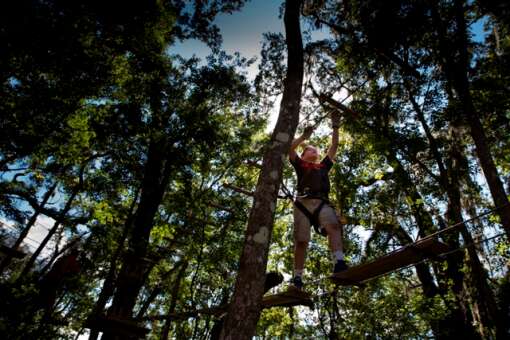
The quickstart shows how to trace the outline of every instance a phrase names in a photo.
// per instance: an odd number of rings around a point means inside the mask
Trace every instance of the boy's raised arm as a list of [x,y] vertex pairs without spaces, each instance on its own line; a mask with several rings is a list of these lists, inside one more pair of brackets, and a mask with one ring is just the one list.
[[327,154],[331,161],[335,162],[334,161],[336,154],[338,146],[338,140],[339,136],[338,131],[340,122],[340,118],[337,112],[333,111],[331,115],[332,129],[332,139],[331,144],[328,150]]
[[315,127],[311,126],[307,126],[304,130],[303,134],[299,137],[293,140],[289,152],[289,158],[292,162],[296,159],[297,155],[296,150],[298,146],[311,136],[315,128]]

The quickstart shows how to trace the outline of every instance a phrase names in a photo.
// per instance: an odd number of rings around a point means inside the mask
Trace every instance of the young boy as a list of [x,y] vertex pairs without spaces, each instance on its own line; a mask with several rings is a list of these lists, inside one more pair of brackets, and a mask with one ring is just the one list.
[[[310,137],[314,129],[313,127],[307,127],[302,136],[294,140],[289,151],[289,158],[296,171],[298,180],[298,201],[302,204],[302,208],[306,208],[311,215],[319,208],[318,219],[319,223],[326,230],[331,251],[335,262],[333,274],[348,269],[344,260],[343,247],[341,235],[341,226],[334,210],[328,203],[328,198],[330,187],[328,174],[333,164],[338,145],[338,136],[339,118],[336,114],[332,114],[332,143],[328,150],[326,157],[319,162],[319,150],[314,146],[309,145],[304,148],[300,158],[296,152],[297,147]],[[306,252],[310,238],[311,221],[300,208],[295,205],[294,210],[294,276],[292,280],[293,285],[300,290],[303,286],[302,277]],[[325,205],[320,206],[324,200]]]

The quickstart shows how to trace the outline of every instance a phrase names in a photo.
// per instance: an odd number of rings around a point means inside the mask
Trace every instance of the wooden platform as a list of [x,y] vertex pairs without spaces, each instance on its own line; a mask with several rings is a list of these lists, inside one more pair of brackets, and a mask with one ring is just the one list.
[[23,252],[22,251],[11,248],[5,245],[0,245],[0,252],[1,252],[8,255],[14,257],[12,258],[16,258],[20,259],[26,256],[27,255]]
[[345,271],[333,275],[329,278],[338,285],[362,285],[364,281],[420,261],[427,258],[433,258],[445,252],[449,251],[449,247],[445,244],[434,239],[427,239],[406,246],[373,261],[367,263],[352,267]]
[[313,309],[313,302],[311,298],[310,294],[303,291],[290,286],[287,291],[273,295],[264,296],[262,302],[263,308],[280,307],[289,307],[301,305],[306,306]]
[[116,335],[121,336],[127,339],[140,338],[144,338],[149,333],[149,329],[143,327],[137,322],[133,320],[124,320],[116,318],[103,316],[100,316],[95,318],[87,320],[85,327],[103,332],[111,333]]

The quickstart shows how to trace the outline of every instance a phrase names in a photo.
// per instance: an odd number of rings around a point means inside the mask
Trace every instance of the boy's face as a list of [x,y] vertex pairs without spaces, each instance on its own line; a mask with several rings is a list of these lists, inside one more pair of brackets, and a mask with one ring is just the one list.
[[314,162],[318,161],[319,157],[319,152],[317,148],[313,146],[307,146],[304,151],[301,157],[304,161],[313,162]]

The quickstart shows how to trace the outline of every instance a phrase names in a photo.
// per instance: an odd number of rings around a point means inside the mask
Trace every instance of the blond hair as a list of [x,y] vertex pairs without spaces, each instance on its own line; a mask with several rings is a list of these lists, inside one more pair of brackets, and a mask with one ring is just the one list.
[[304,146],[302,151],[300,157],[302,157],[308,149],[312,148],[316,148],[316,147],[310,144]]

